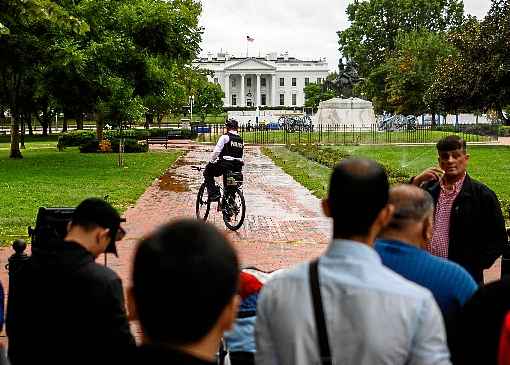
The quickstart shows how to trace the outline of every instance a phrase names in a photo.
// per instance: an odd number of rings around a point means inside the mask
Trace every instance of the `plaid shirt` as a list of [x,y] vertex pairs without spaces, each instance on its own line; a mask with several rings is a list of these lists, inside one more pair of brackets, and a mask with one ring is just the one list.
[[447,189],[441,179],[440,185],[440,193],[438,201],[435,208],[434,218],[433,233],[431,241],[427,245],[427,251],[436,256],[448,258],[449,233],[450,221],[452,206],[462,187],[466,175],[464,174],[463,178],[456,182],[451,190]]

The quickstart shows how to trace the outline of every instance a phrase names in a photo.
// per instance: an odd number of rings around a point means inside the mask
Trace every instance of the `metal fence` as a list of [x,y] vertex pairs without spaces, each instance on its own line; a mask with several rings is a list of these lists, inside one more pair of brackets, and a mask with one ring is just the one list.
[[[409,144],[434,143],[444,136],[454,134],[458,135],[468,142],[497,142],[499,125],[477,124],[469,125],[465,124],[433,126],[428,125],[415,125],[398,130],[381,130],[377,124],[369,125],[328,125],[308,126],[304,128],[290,130],[284,126],[282,128],[269,125],[241,126],[239,131],[246,144],[326,144],[345,145],[368,144]],[[224,125],[198,125],[191,127],[198,135],[197,140],[203,142],[216,142],[220,135],[224,133]]]

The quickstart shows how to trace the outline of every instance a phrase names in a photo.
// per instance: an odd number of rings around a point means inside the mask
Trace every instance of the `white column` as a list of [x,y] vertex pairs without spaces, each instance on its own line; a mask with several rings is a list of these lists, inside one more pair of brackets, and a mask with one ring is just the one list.
[[273,74],[272,77],[272,88],[271,92],[272,100],[272,106],[276,106],[276,74]]
[[241,90],[240,103],[239,105],[243,107],[246,105],[245,100],[245,75],[243,72],[241,75]]
[[261,74],[256,74],[257,90],[256,99],[256,103],[255,107],[260,106],[261,94],[260,78]]
[[230,75],[229,73],[225,73],[225,79],[224,92],[226,101],[225,102],[225,106],[229,106],[231,105],[230,98],[230,91],[229,93],[230,87]]

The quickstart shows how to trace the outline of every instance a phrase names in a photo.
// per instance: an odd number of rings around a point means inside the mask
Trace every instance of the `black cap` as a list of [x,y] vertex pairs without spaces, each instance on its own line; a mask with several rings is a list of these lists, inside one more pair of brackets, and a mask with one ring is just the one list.
[[73,225],[77,225],[86,227],[99,226],[110,230],[111,236],[111,241],[104,253],[114,253],[117,257],[117,251],[115,242],[123,238],[125,234],[125,232],[120,225],[120,223],[125,221],[112,206],[103,199],[95,198],[88,198],[80,203],[76,208],[71,219]]
[[238,129],[238,121],[234,119],[227,119],[225,123],[225,125],[227,128],[234,129]]

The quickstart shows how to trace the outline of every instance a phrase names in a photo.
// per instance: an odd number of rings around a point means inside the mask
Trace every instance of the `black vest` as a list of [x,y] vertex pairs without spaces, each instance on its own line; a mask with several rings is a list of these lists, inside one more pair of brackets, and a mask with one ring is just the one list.
[[241,159],[243,156],[243,152],[244,146],[243,139],[238,135],[231,133],[227,133],[229,138],[229,142],[225,144],[219,156],[220,160],[225,156],[229,156],[235,158]]

